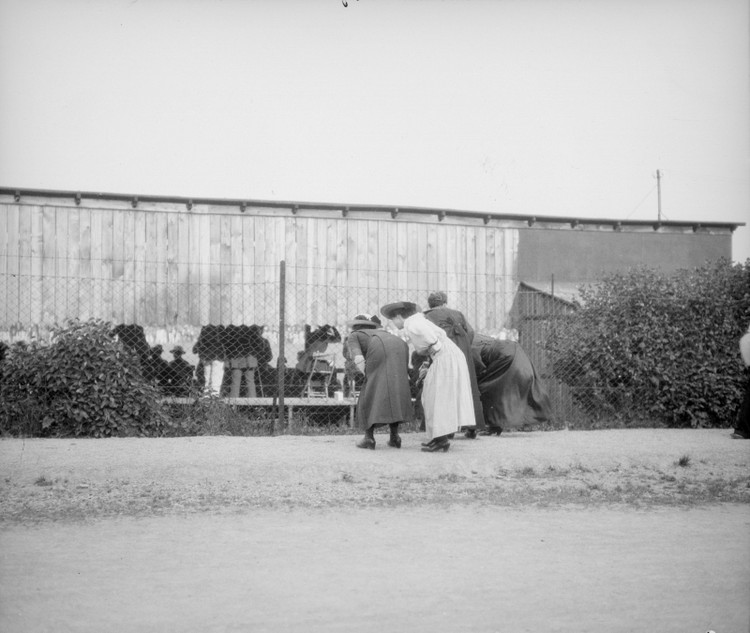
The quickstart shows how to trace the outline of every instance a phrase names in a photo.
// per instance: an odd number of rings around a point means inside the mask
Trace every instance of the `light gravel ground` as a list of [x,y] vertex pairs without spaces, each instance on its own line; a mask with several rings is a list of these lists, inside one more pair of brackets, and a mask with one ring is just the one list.
[[584,432],[521,432],[473,441],[457,438],[447,454],[424,454],[419,449],[423,434],[405,434],[402,450],[389,449],[379,434],[377,451],[357,450],[354,436],[72,440],[2,440],[0,448],[0,631],[16,633],[245,633],[508,632],[623,633],[643,630],[664,633],[747,633],[750,624],[750,442],[729,439],[729,430],[619,430]]
[[732,440],[728,430],[635,430],[518,432],[473,440],[455,438],[448,453],[430,454],[419,451],[424,434],[405,434],[400,451],[386,446],[387,436],[378,434],[376,451],[356,449],[354,436],[204,437],[161,439],[41,439],[0,441],[0,507],[2,522],[78,519],[127,515],[142,516],[197,512],[241,512],[249,508],[287,508],[470,504],[513,506],[540,506],[622,504],[638,506],[750,501],[750,441]]

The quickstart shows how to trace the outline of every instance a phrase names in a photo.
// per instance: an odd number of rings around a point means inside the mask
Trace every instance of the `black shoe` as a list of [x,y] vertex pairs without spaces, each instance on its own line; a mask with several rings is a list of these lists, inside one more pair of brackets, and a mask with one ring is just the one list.
[[401,448],[402,440],[401,442],[401,437],[398,435],[392,435],[389,440],[387,444],[392,447],[399,449]]
[[375,439],[366,436],[360,441],[356,445],[358,448],[375,450],[376,444]]
[[422,442],[421,445],[422,447],[426,447],[431,446],[436,442],[436,439],[433,439],[428,442]]
[[468,439],[476,439],[477,437],[477,430],[474,428],[470,428],[465,430],[464,436]]
[[440,451],[447,452],[450,446],[450,442],[448,441],[447,437],[441,437],[432,443],[428,445],[421,448],[422,452],[435,452]]
[[480,432],[481,435],[486,436],[490,436],[495,435],[500,436],[502,432],[502,428],[500,427],[494,426],[490,426],[485,430]]

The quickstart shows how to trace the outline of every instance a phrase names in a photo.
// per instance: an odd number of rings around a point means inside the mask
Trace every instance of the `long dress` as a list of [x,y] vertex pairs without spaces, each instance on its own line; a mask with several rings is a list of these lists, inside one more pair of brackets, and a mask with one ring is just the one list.
[[351,333],[347,339],[348,352],[351,358],[361,354],[365,359],[365,378],[360,390],[356,413],[359,426],[365,430],[374,425],[413,421],[413,413],[408,372],[409,352],[408,345],[401,339],[381,329],[360,329]]
[[484,415],[488,427],[505,429],[543,422],[551,419],[551,408],[549,398],[541,383],[534,367],[529,358],[520,345],[514,341],[499,340],[483,335],[477,335],[474,340],[473,350],[482,366],[478,374],[479,387],[482,399]]
[[429,354],[432,361],[424,379],[421,398],[424,411],[427,436],[431,439],[457,432],[462,426],[472,426],[476,423],[468,368],[462,351],[449,339],[444,330],[425,318],[424,314],[418,313],[404,320],[404,331],[417,353],[422,355]]
[[483,429],[485,425],[481,399],[471,347],[474,336],[474,331],[461,311],[442,306],[424,311],[424,315],[428,320],[442,328],[448,336],[459,348],[463,352],[469,373],[475,416],[475,422],[470,426],[475,426],[479,429]]

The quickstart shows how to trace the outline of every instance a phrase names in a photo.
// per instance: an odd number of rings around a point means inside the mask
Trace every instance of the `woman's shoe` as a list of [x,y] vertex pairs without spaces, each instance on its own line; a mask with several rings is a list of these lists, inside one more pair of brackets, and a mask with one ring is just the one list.
[[447,452],[450,446],[450,443],[447,438],[444,437],[439,439],[433,443],[427,446],[424,446],[420,449],[424,452],[435,452],[440,451]]
[[370,438],[366,436],[355,445],[359,448],[374,450],[376,445],[374,438]]
[[491,426],[485,430],[480,433],[481,435],[490,436],[495,435],[500,436],[501,434],[503,429],[501,427]]
[[476,439],[477,435],[477,430],[474,428],[470,428],[466,430],[464,434],[467,439]]
[[433,438],[433,439],[427,442],[422,442],[421,445],[422,447],[426,447],[431,446],[435,443],[437,438]]
[[395,448],[400,449],[402,444],[401,437],[397,435],[393,435],[395,436],[391,436],[388,442],[388,446],[390,446]]

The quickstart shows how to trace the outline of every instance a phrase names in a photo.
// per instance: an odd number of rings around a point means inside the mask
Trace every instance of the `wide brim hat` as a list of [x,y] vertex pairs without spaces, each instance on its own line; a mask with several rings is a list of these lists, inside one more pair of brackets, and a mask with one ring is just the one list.
[[184,348],[178,345],[177,345],[170,350],[171,353],[176,354],[185,354]]
[[405,301],[399,301],[382,306],[380,311],[383,316],[388,319],[392,319],[395,312],[402,309],[412,310],[416,313],[419,309],[416,303]]
[[368,315],[362,314],[357,314],[353,319],[346,322],[347,327],[353,327],[358,326],[374,328],[378,327],[378,323],[372,320]]

